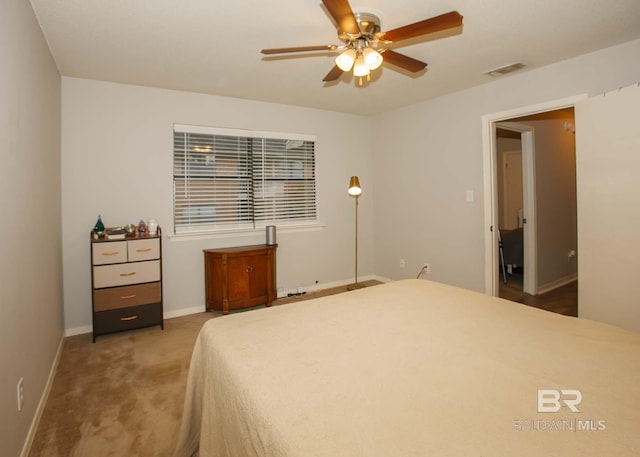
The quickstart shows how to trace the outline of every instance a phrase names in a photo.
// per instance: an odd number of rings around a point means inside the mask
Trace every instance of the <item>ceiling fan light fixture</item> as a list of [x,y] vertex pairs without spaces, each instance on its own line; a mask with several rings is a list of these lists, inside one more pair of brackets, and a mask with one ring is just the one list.
[[353,49],[348,49],[339,55],[335,60],[336,64],[342,71],[346,72],[350,70],[353,66],[356,59],[356,51]]
[[365,62],[363,55],[360,53],[358,53],[353,68],[353,72],[354,76],[359,77],[365,76],[369,74],[370,70],[369,66]]
[[374,70],[378,68],[383,63],[383,59],[382,55],[372,48],[368,47],[363,51],[363,55],[365,63],[370,70]]
[[333,51],[340,50],[341,54],[335,60],[335,64],[322,80],[324,82],[333,82],[341,78],[344,73],[352,71],[355,78],[359,79],[361,85],[364,77],[370,80],[370,73],[386,62],[412,73],[418,74],[426,68],[426,63],[386,48],[389,44],[450,30],[456,32],[463,24],[463,16],[456,11],[449,12],[390,30],[382,31],[379,16],[365,12],[354,12],[349,4],[350,0],[321,0],[328,14],[336,26],[339,40],[343,42],[344,46],[330,45],[304,46],[283,48],[263,49],[262,54],[304,53],[318,51]]

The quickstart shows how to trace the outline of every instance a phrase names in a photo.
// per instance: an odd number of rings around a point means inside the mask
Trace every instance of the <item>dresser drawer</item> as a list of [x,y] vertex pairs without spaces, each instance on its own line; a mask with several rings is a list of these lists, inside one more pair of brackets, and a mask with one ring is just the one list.
[[159,303],[98,312],[94,313],[94,334],[103,334],[110,333],[137,328],[159,325],[163,326],[162,305]]
[[135,285],[101,289],[94,290],[93,295],[94,311],[98,312],[103,311],[160,302],[162,297],[161,284],[158,282]]
[[128,259],[130,262],[139,261],[151,260],[160,258],[160,241],[157,237],[153,239],[147,239],[131,241],[127,241]]
[[127,261],[127,241],[117,241],[119,242],[114,242],[92,243],[92,261],[93,265],[98,265],[122,263]]
[[93,276],[94,288],[101,288],[128,285],[140,283],[160,281],[160,260],[153,260],[145,262],[136,262],[124,264],[105,265],[93,267]]

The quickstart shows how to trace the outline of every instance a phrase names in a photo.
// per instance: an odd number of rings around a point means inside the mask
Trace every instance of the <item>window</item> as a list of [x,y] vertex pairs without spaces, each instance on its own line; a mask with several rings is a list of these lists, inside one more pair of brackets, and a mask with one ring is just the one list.
[[315,137],[178,125],[174,125],[174,233],[260,228],[269,225],[285,225],[316,223],[315,147]]

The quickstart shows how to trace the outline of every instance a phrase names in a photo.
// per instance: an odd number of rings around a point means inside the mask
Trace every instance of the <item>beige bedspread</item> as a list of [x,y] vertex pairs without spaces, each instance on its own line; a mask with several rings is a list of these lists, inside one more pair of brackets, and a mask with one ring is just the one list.
[[[640,334],[596,322],[558,315],[481,294],[425,280],[405,280],[308,301],[239,313],[210,320],[203,328],[193,351],[182,428],[175,456],[190,456],[199,448],[200,456],[339,457],[397,457],[420,456],[455,457],[640,456]],[[579,394],[583,397],[572,412],[568,406]],[[563,407],[557,412],[538,412],[538,406],[548,410]],[[547,389],[540,403],[538,389]]]

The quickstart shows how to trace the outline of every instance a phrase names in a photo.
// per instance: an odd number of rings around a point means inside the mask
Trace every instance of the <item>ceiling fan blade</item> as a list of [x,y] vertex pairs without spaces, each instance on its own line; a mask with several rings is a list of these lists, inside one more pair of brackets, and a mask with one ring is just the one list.
[[412,58],[407,56],[388,49],[385,49],[380,51],[383,57],[383,61],[397,66],[411,72],[418,72],[427,67],[427,63]]
[[398,28],[385,32],[383,39],[387,41],[395,42],[445,30],[461,26],[463,18],[456,10],[448,13]]
[[348,1],[349,0],[321,0],[333,18],[338,26],[339,32],[343,32],[352,35],[360,35],[361,32],[354,14]]
[[342,73],[343,75],[343,70],[341,70],[336,64],[324,78],[323,81],[326,82],[334,81],[341,77]]
[[264,49],[260,52],[268,55],[273,54],[289,53],[296,52],[325,51],[334,51],[339,47],[335,45],[319,45],[317,46],[291,47],[289,48],[280,48]]

